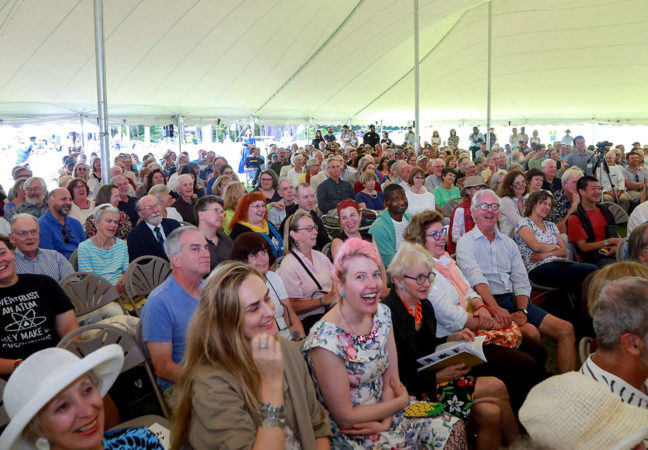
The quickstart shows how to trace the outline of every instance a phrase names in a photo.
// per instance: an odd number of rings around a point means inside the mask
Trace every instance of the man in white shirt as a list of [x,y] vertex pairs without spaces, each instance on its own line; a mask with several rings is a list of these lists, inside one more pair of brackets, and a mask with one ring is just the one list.
[[[626,191],[624,170],[621,167],[615,164],[616,156],[614,152],[611,151],[606,153],[605,157],[609,170],[609,176],[605,169],[602,174],[600,165],[596,170],[596,176],[604,193],[604,201],[609,202],[617,202],[613,190],[616,191],[620,204],[627,213],[630,207],[630,199]],[[612,183],[614,186],[614,190],[612,187]]]
[[648,296],[648,280],[637,277],[626,277],[609,283],[601,292],[594,304],[593,313],[593,323],[597,338],[598,348],[585,362],[581,368],[581,373],[592,378],[607,387],[625,403],[641,408],[648,408],[648,385],[645,381],[648,377],[648,304],[645,300]]

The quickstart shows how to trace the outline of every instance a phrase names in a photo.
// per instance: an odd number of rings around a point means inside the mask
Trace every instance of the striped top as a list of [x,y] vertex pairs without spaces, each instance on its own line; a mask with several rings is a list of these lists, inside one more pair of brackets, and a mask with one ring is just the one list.
[[107,250],[104,250],[95,246],[91,238],[80,243],[78,249],[78,271],[91,272],[101,276],[108,280],[111,284],[115,285],[120,278],[123,272],[127,269],[129,262],[127,246],[124,240],[115,238],[115,244]]
[[[593,379],[599,383],[609,388],[611,392],[621,398],[622,402],[641,408],[648,409],[648,396],[635,388],[622,379],[615,375],[602,369],[593,362],[591,354],[580,369],[581,373]],[[646,385],[648,391],[648,382]]]

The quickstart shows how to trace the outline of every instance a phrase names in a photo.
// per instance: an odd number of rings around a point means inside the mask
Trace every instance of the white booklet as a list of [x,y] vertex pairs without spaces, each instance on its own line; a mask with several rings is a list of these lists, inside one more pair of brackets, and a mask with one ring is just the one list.
[[454,341],[445,343],[437,346],[434,353],[416,360],[422,366],[417,369],[418,372],[428,370],[438,371],[449,366],[459,364],[464,364],[468,367],[473,367],[482,364],[487,361],[483,351],[483,344],[485,336],[475,337],[474,341]]

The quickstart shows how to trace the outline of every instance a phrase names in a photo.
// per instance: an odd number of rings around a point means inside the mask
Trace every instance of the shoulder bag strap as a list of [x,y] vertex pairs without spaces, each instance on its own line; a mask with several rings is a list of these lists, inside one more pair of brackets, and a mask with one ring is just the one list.
[[311,272],[304,263],[299,257],[292,249],[291,252],[292,254],[302,266],[306,272],[315,283],[318,289],[318,290],[323,292],[322,286],[321,285]]

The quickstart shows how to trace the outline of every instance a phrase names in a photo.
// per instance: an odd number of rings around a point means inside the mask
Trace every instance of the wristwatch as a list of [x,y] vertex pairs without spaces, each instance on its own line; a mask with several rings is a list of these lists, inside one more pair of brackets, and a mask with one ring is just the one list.
[[528,316],[528,312],[526,308],[520,308],[515,311],[517,312],[522,312],[527,316]]
[[606,238],[603,242],[604,246],[606,247],[610,245],[607,239]]

